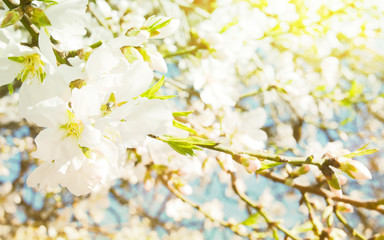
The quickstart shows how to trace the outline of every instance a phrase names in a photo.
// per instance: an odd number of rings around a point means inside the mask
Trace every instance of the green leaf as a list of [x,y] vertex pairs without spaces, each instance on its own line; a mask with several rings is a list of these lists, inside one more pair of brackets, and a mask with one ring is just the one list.
[[214,142],[210,140],[209,140],[194,136],[190,136],[192,137],[189,137],[185,139],[188,143],[193,144],[199,146],[214,146],[218,144],[219,143]]
[[173,120],[173,126],[178,128],[189,132],[193,134],[197,135],[197,132],[193,129],[180,122],[176,120]]
[[154,96],[149,99],[156,99],[165,100],[170,99],[178,96],[175,95],[168,95],[164,96]]
[[354,152],[348,154],[343,157],[349,158],[352,158],[358,156],[367,155],[372,154],[380,150],[378,149],[364,149],[362,150],[358,150]]
[[257,223],[260,216],[260,214],[258,213],[254,213],[256,214],[253,214],[247,218],[247,219],[242,222],[243,225],[249,226],[253,225]]
[[164,75],[160,80],[149,89],[140,95],[141,97],[145,97],[149,99],[153,99],[155,96],[155,95],[162,86],[163,85],[165,80],[164,79]]
[[86,147],[81,147],[81,149],[84,155],[88,158],[90,158],[90,149]]
[[171,114],[175,117],[178,117],[187,116],[191,114],[192,113],[194,112],[192,111],[186,111],[182,112],[174,112]]
[[[147,27],[149,29],[153,27],[159,22],[161,21],[160,17],[156,22],[154,22],[151,26]],[[146,23],[150,21],[157,16],[153,15],[149,17],[144,25],[146,25]]]
[[198,137],[193,136],[186,138],[181,138],[169,136],[163,136],[158,139],[166,143],[176,151],[179,153],[184,155],[195,156],[193,150],[203,150],[198,146],[213,146],[218,144],[214,142],[209,140]]
[[162,140],[178,142],[184,142],[192,145],[205,146],[214,146],[219,144],[210,140],[204,139],[199,137],[193,136],[186,138],[181,138],[170,136],[165,136],[160,138]]
[[[144,58],[142,53],[134,47],[130,46],[126,46],[121,48],[121,51],[129,62],[132,63],[136,61],[137,60],[143,60]],[[143,50],[144,55],[147,53]]]
[[12,83],[9,83],[8,86],[8,91],[10,95],[12,95],[14,91]]
[[263,160],[265,161],[261,161],[261,168],[256,171],[258,173],[259,173],[267,169],[275,167],[282,164],[282,162],[275,162],[267,160]]
[[370,142],[366,144],[357,150],[358,151],[365,149],[370,143]]
[[156,94],[163,85],[165,80],[163,75],[163,77],[160,80],[149,89],[140,95],[141,97],[145,97],[149,99],[157,99],[164,100],[176,97],[176,95],[158,96]]
[[110,95],[108,102],[110,102],[115,103],[116,101],[115,94],[112,92]]
[[31,9],[29,12],[31,22],[38,26],[43,27],[49,26],[51,25],[50,21],[46,15],[45,14],[43,10],[39,8],[35,8],[31,7]]
[[57,4],[57,2],[52,0],[36,0],[42,2],[48,5],[49,6],[51,6]]
[[94,43],[91,45],[89,46],[93,49],[97,48],[102,45],[102,41],[100,39],[98,42]]
[[147,52],[147,48],[145,47],[137,47],[134,49],[137,49],[143,58],[145,62],[151,63],[151,59]]
[[16,56],[12,57],[12,56],[7,58],[9,59],[9,60],[20,63],[24,63],[26,59],[26,57],[22,56]]
[[14,24],[22,18],[23,16],[22,11],[21,13],[18,9],[14,9],[12,10],[7,12],[5,15],[1,24],[1,28],[3,28]]
[[166,143],[171,147],[177,152],[183,155],[195,156],[195,152],[194,154],[193,150],[201,150],[201,149],[192,145],[182,143],[178,142],[167,141]]
[[174,18],[171,18],[167,20],[160,23],[158,23],[164,19],[161,18],[158,20],[149,27],[148,30],[151,33],[157,31],[157,30],[167,26],[171,21]]
[[337,190],[340,190],[341,188],[340,182],[339,181],[336,175],[337,174],[332,174],[332,178],[329,180],[327,180],[329,185],[333,188]]
[[274,228],[273,229],[273,237],[275,240],[279,240],[281,238],[279,238],[277,230]]

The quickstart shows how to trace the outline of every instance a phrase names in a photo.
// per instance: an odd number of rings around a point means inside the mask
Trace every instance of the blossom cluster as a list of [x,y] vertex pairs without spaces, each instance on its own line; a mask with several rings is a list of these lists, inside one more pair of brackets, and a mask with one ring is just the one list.
[[[42,236],[92,239],[88,226],[95,226],[97,233],[115,232],[115,239],[161,239],[206,238],[214,227],[218,237],[222,228],[229,229],[241,239],[294,238],[320,239],[325,235],[337,240],[348,238],[341,225],[332,220],[340,214],[352,213],[356,206],[370,209],[369,217],[354,230],[361,230],[364,224],[367,236],[374,232],[376,212],[382,211],[382,204],[373,200],[367,206],[363,200],[383,195],[373,181],[363,181],[347,185],[348,176],[356,180],[376,178],[375,172],[384,173],[381,154],[359,157],[374,153],[384,144],[382,75],[384,50],[383,6],[379,0],[356,1],[332,0],[319,1],[281,0],[256,1],[242,0],[186,1],[124,0],[34,0],[5,5],[0,3],[5,10],[0,10],[0,84],[12,94],[0,100],[0,123],[28,122],[36,135],[35,142],[37,149],[32,154],[38,166],[29,176],[27,185],[42,191],[48,207],[28,215],[40,222],[47,221],[42,227],[19,228],[20,234],[34,229]],[[7,216],[28,203],[28,193],[16,181],[0,189],[6,209],[0,209],[0,215]],[[9,174],[7,158],[20,152],[29,156],[33,140],[28,138],[28,149],[10,147],[17,138],[0,137],[0,175]],[[117,204],[116,217],[129,215],[129,222],[120,224],[118,233],[103,226]],[[299,202],[300,219],[292,221],[291,201]],[[20,178],[36,166],[28,160],[28,170],[20,170]],[[90,194],[79,198],[58,190],[60,184],[76,196]],[[173,112],[168,98],[177,95],[173,103],[180,110]],[[60,216],[53,221],[45,215],[56,210]],[[200,223],[204,232],[195,230]],[[354,191],[369,184],[364,191]],[[191,223],[192,228],[179,227]],[[358,149],[352,153],[346,149]]]
[[[86,1],[63,1],[46,8],[45,13],[51,23],[48,27],[41,27],[38,39],[38,47],[27,47],[12,39],[9,32],[5,29],[0,30],[1,39],[0,44],[1,58],[0,85],[11,84],[15,80],[23,82],[19,92],[19,109],[20,115],[43,129],[35,139],[37,149],[32,155],[42,163],[27,178],[27,185],[39,189],[53,189],[59,185],[66,188],[75,195],[82,195],[109,183],[117,177],[126,159],[126,149],[139,147],[149,134],[163,134],[165,130],[172,122],[172,112],[169,103],[155,96],[156,91],[149,90],[154,80],[154,69],[165,73],[167,69],[164,59],[156,49],[147,46],[148,40],[165,38],[175,31],[178,24],[177,20],[163,17],[151,17],[141,27],[128,30],[126,34],[103,43],[93,49],[86,49],[83,58],[76,57],[68,58],[66,63],[58,65],[50,37],[60,42],[60,46],[78,47],[78,44],[70,42],[85,34],[84,24],[81,24],[85,14]],[[60,11],[70,13],[71,21],[61,17]]]

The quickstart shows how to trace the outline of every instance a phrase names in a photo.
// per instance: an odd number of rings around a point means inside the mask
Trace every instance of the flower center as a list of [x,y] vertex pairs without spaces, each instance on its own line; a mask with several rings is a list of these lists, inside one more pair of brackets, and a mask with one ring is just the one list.
[[71,122],[67,123],[66,130],[67,128],[68,135],[72,135],[77,137],[77,139],[80,135],[83,129],[83,127],[81,121],[79,122]]
[[74,136],[77,138],[79,138],[81,134],[84,129],[84,127],[81,121],[77,120],[74,115],[70,110],[67,110],[68,118],[69,116],[69,121],[65,124],[60,127],[64,129],[67,131],[67,136]]
[[21,82],[23,82],[28,79],[32,79],[35,78],[39,80],[42,83],[46,75],[44,71],[44,63],[41,59],[38,53],[25,56],[13,57],[8,57],[10,60],[23,64],[24,66],[20,73],[17,76],[18,80],[19,78]]

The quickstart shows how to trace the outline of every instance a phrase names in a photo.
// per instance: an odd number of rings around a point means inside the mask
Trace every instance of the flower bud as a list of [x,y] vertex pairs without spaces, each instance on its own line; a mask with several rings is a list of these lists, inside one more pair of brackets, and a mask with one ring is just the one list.
[[349,213],[353,213],[354,209],[352,205],[347,203],[346,203],[341,202],[337,203],[337,210],[338,210],[342,212]]
[[178,27],[180,23],[181,22],[177,19],[170,18],[166,17],[161,17],[151,16],[144,25],[143,27],[149,32],[150,32],[150,37],[152,38],[159,39],[167,37],[175,32]]
[[351,160],[348,160],[341,162],[341,170],[346,173],[351,177],[358,180],[363,180],[372,179],[371,173],[370,172],[367,167],[362,164],[361,162],[355,160],[349,159]]
[[261,164],[259,160],[256,157],[255,159],[251,159],[249,160],[249,164],[247,168],[246,168],[248,172],[254,172],[261,168]]
[[193,192],[193,190],[191,186],[187,184],[179,188],[180,192],[184,194],[185,195],[191,195]]
[[340,183],[337,175],[333,173],[332,173],[331,177],[327,181],[330,189],[332,193],[338,197],[342,197],[342,192]]

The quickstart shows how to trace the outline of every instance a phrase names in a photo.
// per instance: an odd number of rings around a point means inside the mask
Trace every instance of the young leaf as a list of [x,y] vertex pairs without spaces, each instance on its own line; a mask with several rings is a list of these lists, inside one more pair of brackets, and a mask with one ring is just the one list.
[[282,164],[281,162],[275,162],[267,160],[263,160],[265,161],[261,161],[261,168],[255,172],[259,173],[267,169],[275,167]]
[[337,190],[340,190],[341,188],[340,182],[339,181],[336,175],[337,174],[332,174],[332,178],[329,180],[327,180],[329,185],[333,188]]
[[201,149],[192,145],[186,144],[185,144],[178,142],[166,141],[167,144],[177,152],[183,155],[195,156],[195,152],[194,154],[193,150],[201,150]]
[[97,48],[102,45],[102,41],[100,39],[98,42],[94,43],[91,45],[89,46],[93,49]]
[[151,99],[155,98],[155,95],[162,86],[163,85],[165,80],[164,79],[164,75],[160,80],[149,89],[140,95],[141,97],[145,97],[149,99]]
[[243,225],[250,226],[256,224],[260,216],[260,214],[258,213],[254,213],[256,214],[253,214],[247,218],[247,219],[242,222]]
[[185,138],[181,138],[169,136],[164,136],[159,138],[162,141],[166,143],[176,151],[179,153],[184,155],[195,156],[193,150],[203,150],[198,146],[213,146],[218,144],[215,142],[198,137],[193,136],[191,137]]
[[366,144],[357,150],[358,151],[365,149],[370,143],[370,142]]
[[57,4],[57,2],[52,0],[36,0],[42,2],[50,6]]
[[152,33],[153,32],[157,31],[157,30],[162,28],[166,26],[170,23],[173,18],[171,18],[165,21],[161,22],[163,19],[161,18],[154,23],[148,28],[148,31]]
[[18,9],[14,9],[12,10],[7,12],[5,15],[1,24],[1,28],[3,28],[14,24],[21,19],[23,15],[22,14]]
[[12,83],[9,83],[8,86],[8,91],[10,95],[12,95],[14,91]]
[[170,99],[178,96],[175,95],[168,95],[164,96],[154,96],[149,99],[158,99],[163,100]]
[[189,137],[185,139],[188,143],[193,144],[199,146],[214,146],[218,144],[219,143],[214,142],[210,140],[205,139],[198,137],[192,136],[190,137]]
[[364,149],[362,150],[358,150],[354,152],[348,154],[343,157],[349,158],[352,158],[358,156],[367,155],[372,154],[378,151],[378,149]]
[[176,120],[173,120],[173,126],[178,128],[189,132],[193,134],[197,135],[197,132],[193,129],[180,122]]
[[192,111],[186,111],[184,112],[174,112],[171,114],[175,117],[182,117],[190,115],[190,114],[194,112]]
[[30,18],[31,22],[38,26],[43,27],[49,26],[51,25],[50,21],[42,9],[38,8],[31,7],[29,11]]
[[24,63],[26,61],[26,57],[22,56],[12,56],[8,57],[9,60],[20,63]]

